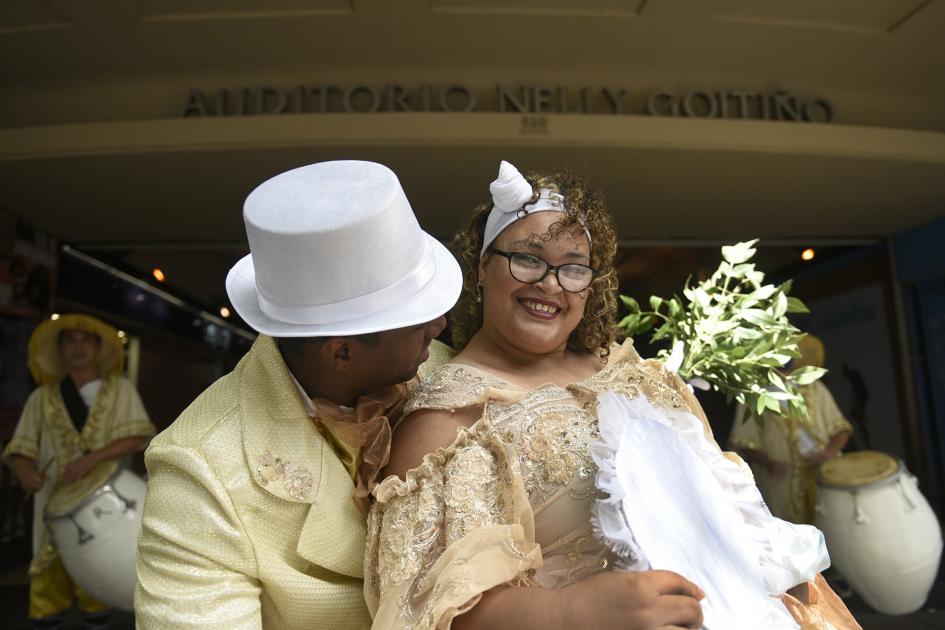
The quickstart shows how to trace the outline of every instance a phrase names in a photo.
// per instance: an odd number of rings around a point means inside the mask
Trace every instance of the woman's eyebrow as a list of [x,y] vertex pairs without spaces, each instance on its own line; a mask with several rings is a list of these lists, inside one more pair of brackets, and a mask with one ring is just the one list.
[[541,242],[529,237],[529,238],[517,240],[512,242],[509,246],[518,247],[522,247],[540,251],[544,250],[544,246]]

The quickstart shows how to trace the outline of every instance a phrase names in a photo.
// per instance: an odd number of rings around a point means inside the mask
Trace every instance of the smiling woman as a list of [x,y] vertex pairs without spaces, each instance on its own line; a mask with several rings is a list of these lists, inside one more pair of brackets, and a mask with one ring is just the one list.
[[[542,259],[543,264],[577,263],[587,265],[593,270],[594,278],[584,293],[582,312],[577,326],[571,330],[567,340],[567,349],[577,352],[599,352],[605,357],[614,338],[618,279],[614,267],[617,237],[608,208],[601,192],[584,181],[569,174],[531,174],[533,185],[523,192],[537,208],[541,199],[541,191],[546,190],[549,209],[556,200],[561,205],[558,212],[531,212],[526,220],[513,222],[502,234],[492,232],[489,244],[485,242],[489,217],[494,204],[490,201],[477,206],[453,239],[452,250],[460,261],[464,274],[464,291],[449,318],[453,344],[457,351],[465,348],[476,331],[483,327],[484,310],[491,307],[484,295],[491,291],[482,275],[489,269],[501,270],[501,257],[507,254],[526,253],[541,259],[550,248],[560,248],[564,259],[560,261]],[[505,273],[514,277],[511,257]],[[546,285],[553,281],[546,275],[538,283]],[[513,209],[514,219],[524,203]],[[559,284],[562,273],[558,272],[555,279]],[[548,199],[551,194],[561,199]]]
[[[721,453],[708,427],[702,408],[684,383],[655,360],[642,360],[629,341],[615,344],[615,237],[601,194],[578,179],[560,175],[526,178],[505,162],[491,187],[492,203],[478,207],[453,242],[463,270],[465,291],[452,315],[453,337],[459,353],[449,362],[433,370],[410,395],[403,420],[395,429],[386,478],[374,488],[365,565],[365,594],[376,628],[558,628],[679,627],[790,628],[853,630],[859,627],[818,575],[825,553],[800,558],[779,554],[771,533],[794,548],[822,548],[822,537],[811,527],[794,527],[770,517],[737,455]],[[748,534],[736,543],[757,576],[760,606],[744,605],[719,619],[721,598],[711,573],[673,572],[647,558],[659,558],[657,547],[618,549],[601,533],[599,511],[608,473],[597,463],[605,420],[621,426],[641,426],[642,417],[606,415],[601,401],[617,397],[632,401],[679,434],[683,427],[712,472],[690,481],[715,484],[718,510],[741,523]],[[665,545],[703,560],[708,539],[668,539]],[[686,459],[682,447],[647,452],[672,470]],[[640,476],[659,498],[676,496],[656,472]],[[656,529],[669,527],[657,509],[647,519]],[[697,523],[703,516],[684,506]]]

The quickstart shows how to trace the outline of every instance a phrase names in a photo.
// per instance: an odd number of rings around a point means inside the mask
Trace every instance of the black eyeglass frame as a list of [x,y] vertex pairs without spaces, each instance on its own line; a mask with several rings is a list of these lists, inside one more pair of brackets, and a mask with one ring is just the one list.
[[[568,263],[561,265],[552,265],[540,257],[534,254],[523,252],[509,252],[498,249],[494,247],[489,247],[486,251],[505,257],[508,262],[510,275],[516,280],[524,284],[534,284],[544,279],[548,274],[553,272],[559,286],[564,291],[570,293],[580,293],[590,287],[598,274],[598,270],[586,265],[578,263]],[[516,276],[512,269],[512,258],[517,255],[522,256],[527,256],[538,260],[543,263],[546,267],[545,271],[536,280],[528,281],[522,280]],[[573,266],[587,269],[591,272],[591,276],[586,286],[577,290],[566,289],[561,282],[559,274],[560,269]]]

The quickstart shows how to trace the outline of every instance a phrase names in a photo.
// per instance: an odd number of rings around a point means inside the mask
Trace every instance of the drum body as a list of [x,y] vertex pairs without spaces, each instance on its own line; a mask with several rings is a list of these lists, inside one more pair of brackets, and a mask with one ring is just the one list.
[[126,470],[121,470],[70,509],[59,511],[51,511],[56,505],[51,501],[46,513],[46,523],[50,530],[53,542],[69,575],[85,590],[95,598],[113,607],[129,611],[133,610],[133,596],[136,583],[135,554],[146,487],[145,480]]
[[833,566],[840,572],[863,600],[878,611],[889,615],[900,615],[917,611],[926,600],[938,571],[943,545],[939,524],[928,502],[919,491],[916,478],[900,463],[884,454],[866,451],[853,453],[825,464],[818,476],[816,526],[823,531]]

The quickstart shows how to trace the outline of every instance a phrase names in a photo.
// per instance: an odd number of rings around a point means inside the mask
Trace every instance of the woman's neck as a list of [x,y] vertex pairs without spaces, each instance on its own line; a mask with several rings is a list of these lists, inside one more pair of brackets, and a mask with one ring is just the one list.
[[582,379],[595,373],[600,367],[599,360],[593,355],[573,352],[567,349],[566,343],[546,352],[534,351],[508,341],[486,329],[480,329],[473,337],[465,348],[455,357],[454,361],[469,364],[495,374],[514,384],[526,387],[532,387],[551,382],[560,385],[565,385]]

